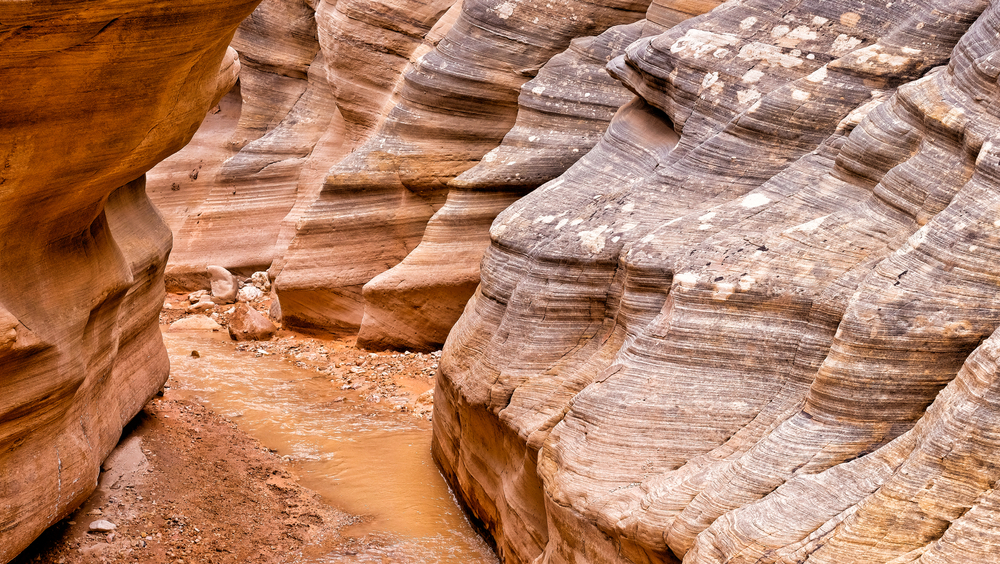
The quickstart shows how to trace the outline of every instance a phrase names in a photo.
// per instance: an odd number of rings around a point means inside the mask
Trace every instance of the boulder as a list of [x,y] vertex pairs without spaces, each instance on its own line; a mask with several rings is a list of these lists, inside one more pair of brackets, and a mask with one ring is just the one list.
[[220,266],[211,265],[206,268],[210,278],[212,301],[218,304],[230,304],[236,301],[239,288],[239,282],[237,278],[225,268]]
[[195,315],[189,317],[180,319],[172,323],[168,329],[169,332],[190,331],[220,331],[223,327],[214,320],[207,316],[203,315]]
[[276,334],[277,328],[269,319],[245,303],[241,303],[230,317],[229,326],[229,333],[231,338],[238,341],[253,340],[268,340]]

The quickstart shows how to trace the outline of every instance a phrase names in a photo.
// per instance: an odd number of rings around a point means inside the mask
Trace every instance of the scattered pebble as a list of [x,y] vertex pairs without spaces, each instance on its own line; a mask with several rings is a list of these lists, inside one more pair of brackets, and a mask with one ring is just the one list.
[[96,520],[98,521],[91,522],[89,526],[89,531],[100,532],[108,532],[112,531],[116,528],[115,524],[109,521],[105,520]]

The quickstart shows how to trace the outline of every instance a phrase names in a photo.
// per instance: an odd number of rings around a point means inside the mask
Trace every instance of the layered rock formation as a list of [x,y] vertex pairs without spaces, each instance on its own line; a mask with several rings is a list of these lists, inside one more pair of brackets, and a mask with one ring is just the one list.
[[731,1],[710,13],[634,43],[608,67],[637,97],[618,112],[600,143],[566,173],[507,208],[493,225],[480,286],[447,341],[435,399],[435,455],[473,514],[488,528],[507,562],[990,562],[995,548],[993,485],[1000,476],[992,444],[995,337],[969,356],[1000,324],[996,279],[990,272],[998,246],[996,114],[1000,12],[986,2],[854,3],[808,1],[783,4]]
[[223,100],[224,104],[211,115],[191,146],[156,168],[151,175],[150,196],[165,213],[176,234],[175,250],[167,270],[167,285],[176,289],[196,289],[206,286],[205,266],[217,263],[243,275],[273,266],[278,273],[299,219],[317,197],[328,169],[369,135],[384,115],[396,82],[414,50],[430,48],[443,33],[431,30],[435,22],[445,26],[454,18],[441,18],[452,2],[404,2],[267,0],[241,25],[233,43],[245,65],[238,90]]
[[163,298],[163,272],[172,234],[145,195],[143,173],[189,141],[208,110],[234,85],[239,67],[235,52],[227,48],[238,24],[257,5],[255,0],[189,1],[4,3],[0,8],[0,80],[0,152],[3,164],[0,178],[0,388],[0,563],[9,561],[48,526],[67,515],[95,488],[101,462],[117,442],[124,425],[166,381],[168,365],[157,322]]
[[[285,322],[297,326],[358,328],[365,312],[361,289],[369,280],[400,262],[420,242],[429,219],[446,202],[449,181],[475,164],[486,153],[497,146],[516,120],[518,91],[548,59],[565,49],[573,38],[601,32],[611,26],[639,20],[646,8],[646,2],[607,2],[603,6],[565,0],[556,6],[546,2],[494,3],[481,0],[464,1],[454,24],[435,48],[419,56],[402,78],[398,100],[375,135],[330,171],[319,197],[304,217],[275,282]],[[451,283],[402,299],[415,309],[428,308],[431,319],[439,317],[440,300],[449,294],[468,295],[475,283],[459,269]],[[512,199],[503,193],[499,200],[474,211],[491,217]],[[376,336],[362,335],[362,342],[381,340],[382,327],[390,325],[376,318]],[[400,344],[391,330],[384,339],[389,344]],[[376,287],[369,295],[378,301],[383,296]],[[443,309],[455,310],[452,300],[446,300]],[[419,335],[405,330],[420,347]],[[447,262],[455,259],[451,253],[440,260]],[[454,311],[442,314],[454,319]],[[418,322],[418,331],[428,327]]]

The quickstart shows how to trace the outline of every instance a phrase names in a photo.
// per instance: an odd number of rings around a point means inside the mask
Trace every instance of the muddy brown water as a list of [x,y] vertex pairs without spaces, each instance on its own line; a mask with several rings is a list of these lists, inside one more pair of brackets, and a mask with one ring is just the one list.
[[[385,562],[497,564],[497,558],[471,526],[430,456],[431,427],[428,421],[374,407],[353,390],[344,390],[330,382],[329,377],[273,357],[237,353],[226,335],[202,332],[164,333],[171,364],[171,380],[166,395],[200,403],[233,420],[245,432],[292,461],[299,470],[301,484],[319,493],[331,504],[351,514],[366,516],[365,522],[342,531],[345,536],[375,536],[386,541],[356,554],[323,556],[315,563]],[[191,350],[198,350],[200,358],[192,358]]]

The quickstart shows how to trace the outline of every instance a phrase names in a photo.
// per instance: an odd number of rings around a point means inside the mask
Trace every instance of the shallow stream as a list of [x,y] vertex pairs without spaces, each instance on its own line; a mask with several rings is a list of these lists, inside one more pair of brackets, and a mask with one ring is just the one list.
[[[288,457],[299,470],[301,484],[319,493],[331,504],[351,514],[368,517],[365,522],[342,531],[345,536],[381,535],[390,538],[384,547],[349,555],[327,555],[312,563],[385,562],[496,564],[497,559],[482,539],[473,530],[430,456],[431,423],[404,413],[394,413],[366,402],[358,393],[332,384],[327,376],[273,357],[236,352],[226,336],[216,333],[188,332],[163,334],[172,366],[167,396],[198,402],[226,417],[280,455]],[[191,350],[197,350],[201,357],[191,357]]]

